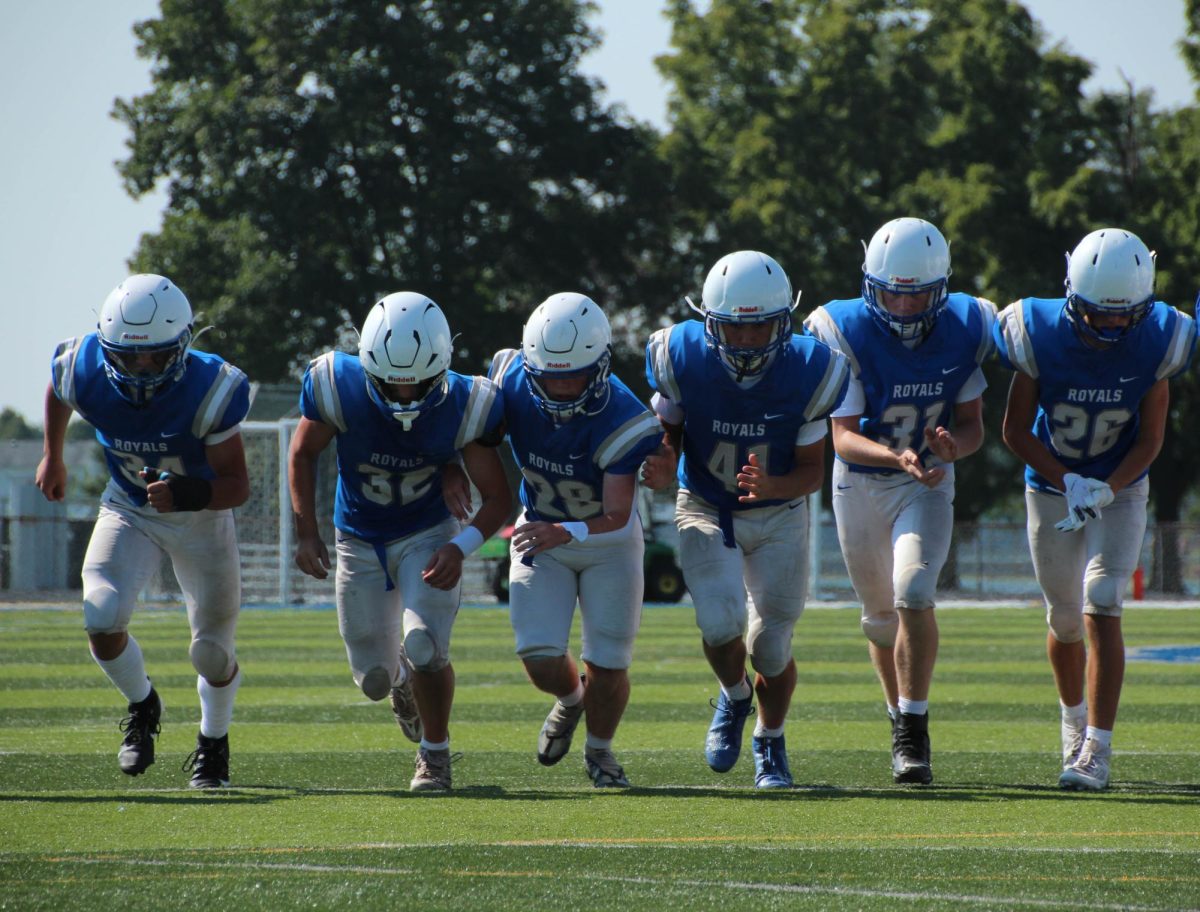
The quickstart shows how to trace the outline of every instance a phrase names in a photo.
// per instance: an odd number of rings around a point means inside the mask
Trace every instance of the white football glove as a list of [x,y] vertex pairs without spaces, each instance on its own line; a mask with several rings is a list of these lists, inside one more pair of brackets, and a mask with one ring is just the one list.
[[1078,530],[1090,519],[1101,517],[1102,508],[1111,504],[1115,496],[1110,486],[1106,483],[1097,479],[1087,478],[1074,473],[1069,473],[1064,476],[1064,486],[1068,509],[1067,516],[1056,525],[1056,529],[1063,532],[1072,532]]

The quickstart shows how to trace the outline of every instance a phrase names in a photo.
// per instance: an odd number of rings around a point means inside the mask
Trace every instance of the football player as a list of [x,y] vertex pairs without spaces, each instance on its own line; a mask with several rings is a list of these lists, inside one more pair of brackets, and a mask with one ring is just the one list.
[[1065,299],[1022,298],[1003,311],[994,329],[1002,363],[1014,370],[1003,426],[1005,444],[1026,464],[1027,532],[1036,575],[1047,605],[1047,650],[1061,704],[1062,768],[1059,787],[1092,791],[1107,788],[1110,775],[1111,741],[1124,675],[1124,646],[1121,627],[1123,593],[1140,557],[1147,517],[1148,469],[1161,448],[1169,406],[1168,381],[1188,366],[1196,345],[1195,320],[1154,298],[1155,256],[1136,235],[1114,227],[1088,233],[1068,257]]
[[239,428],[249,409],[249,384],[243,372],[214,355],[191,350],[194,317],[187,297],[168,278],[142,273],[128,277],[104,300],[96,332],[64,341],[55,350],[45,401],[44,456],[37,470],[36,485],[51,502],[64,499],[68,473],[62,457],[65,432],[72,410],[94,426],[110,472],[82,569],[84,619],[93,658],[129,703],[118,761],[124,774],[139,776],[153,763],[163,704],[147,675],[141,647],[128,629],[139,592],[168,555],[184,597],[191,634],[189,656],[197,674],[201,717],[196,749],[185,764],[192,788],[219,788],[230,784],[228,730],[241,677],[235,650],[235,627],[240,609],[240,563],[232,509],[247,501],[249,486]]
[[846,399],[832,415],[832,436],[837,459],[833,473],[833,506],[841,548],[852,584],[862,604],[861,623],[888,708],[892,730],[892,774],[896,783],[932,783],[928,714],[929,691],[938,647],[938,630],[933,608],[938,577],[947,558],[953,525],[954,462],[975,452],[983,441],[982,394],[986,385],[980,366],[991,353],[995,307],[988,301],[948,290],[949,246],[937,227],[918,218],[899,218],[882,225],[865,248],[861,297],[833,301],[813,311],[805,324],[816,336],[847,356],[854,372]]
[[[705,745],[706,761],[715,772],[730,771],[739,757],[745,724],[756,692],[760,707],[752,741],[757,788],[786,788],[792,785],[783,728],[797,676],[791,649],[793,629],[803,610],[807,580],[807,495],[818,489],[823,479],[825,419],[843,398],[850,375],[848,360],[812,336],[792,333],[793,300],[790,283],[777,261],[762,253],[746,250],[725,255],[712,267],[704,284],[701,308],[687,301],[703,318],[657,330],[648,341],[646,371],[671,455],[648,459],[646,481],[652,488],[668,484],[676,456],[679,487],[676,509],[682,571],[693,600],[704,652],[721,686]],[[747,656],[756,673],[753,686],[746,672]]]
[[[355,683],[375,702],[390,695],[393,712],[406,738],[419,743],[412,791],[445,791],[452,787],[449,723],[456,680],[450,657],[451,630],[459,607],[462,562],[499,528],[511,509],[511,495],[495,448],[503,410],[497,388],[485,378],[465,376],[449,370],[453,340],[442,309],[423,294],[398,291],[373,305],[361,330],[358,356],[329,351],[308,364],[300,398],[302,416],[289,451],[289,483],[297,530],[296,565],[314,578],[326,579],[331,561],[319,531],[315,511],[316,466],[320,453],[336,438],[338,477],[334,509],[336,536],[336,601],[339,625]],[[461,458],[464,468],[481,493],[481,507],[465,528],[450,512],[442,493],[444,467]]]
[[[567,753],[581,716],[586,715],[585,769],[596,788],[628,788],[628,778],[612,751],[612,741],[629,697],[628,671],[642,607],[644,538],[635,504],[638,469],[647,455],[660,447],[661,433],[656,418],[610,370],[612,351],[609,321],[594,301],[578,292],[553,294],[535,309],[524,327],[521,350],[505,349],[496,353],[489,373],[503,391],[506,429],[521,476],[520,497],[523,509],[511,541],[510,608],[517,652],[534,687],[557,698],[538,736],[537,758],[546,767],[558,763]],[[582,622],[582,679],[567,646],[577,601]]]

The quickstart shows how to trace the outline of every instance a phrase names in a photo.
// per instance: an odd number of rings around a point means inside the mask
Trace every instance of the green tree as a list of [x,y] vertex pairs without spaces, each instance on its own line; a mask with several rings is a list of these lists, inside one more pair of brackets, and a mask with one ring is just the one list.
[[0,413],[0,439],[15,440],[21,440],[36,439],[41,437],[40,429],[27,423],[23,416],[12,408],[6,407]]
[[666,249],[667,181],[654,153],[654,134],[597,102],[597,83],[578,73],[579,58],[598,41],[583,18],[590,5],[572,0],[513,0],[488,6],[464,0],[241,0],[237,2],[162,0],[161,17],[136,25],[140,54],[154,62],[151,92],[116,104],[115,116],[130,128],[129,157],[119,165],[127,188],[136,197],[165,180],[170,198],[160,233],[144,236],[132,263],[174,277],[216,328],[206,341],[261,381],[293,377],[305,360],[360,324],[372,301],[402,288],[425,292],[442,304],[458,337],[455,367],[478,371],[496,348],[517,343],[525,315],[550,292],[571,289],[591,294],[612,313],[633,307],[658,293],[654,250]]

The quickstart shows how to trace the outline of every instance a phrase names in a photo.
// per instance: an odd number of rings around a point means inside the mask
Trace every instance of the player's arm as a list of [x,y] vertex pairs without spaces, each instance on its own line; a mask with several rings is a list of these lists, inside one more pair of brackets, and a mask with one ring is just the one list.
[[1144,396],[1139,407],[1139,430],[1135,442],[1116,468],[1106,480],[1112,491],[1116,493],[1140,477],[1157,457],[1162,447],[1169,410],[1169,393],[1168,380],[1164,378],[1157,381]]
[[500,528],[512,510],[512,496],[502,463],[494,447],[472,441],[462,449],[463,463],[467,474],[481,494],[481,504],[470,524],[451,541],[437,550],[424,569],[422,575],[423,580],[432,587],[445,590],[453,588],[461,577],[463,561]]
[[249,498],[250,488],[245,458],[243,440],[239,432],[231,437],[216,444],[205,447],[206,460],[214,473],[214,477],[211,481],[212,497],[206,509],[216,510],[234,508],[244,504]]
[[945,475],[945,470],[937,466],[927,469],[918,453],[910,447],[897,453],[882,444],[867,437],[858,430],[861,415],[831,417],[832,436],[835,452],[845,461],[855,465],[882,468],[906,472],[915,480],[931,488],[940,483]]
[[1037,411],[1039,390],[1036,380],[1024,373],[1016,372],[1010,386],[1002,428],[1002,437],[1009,449],[1023,462],[1061,491],[1065,489],[1064,477],[1069,471],[1032,432]]
[[55,394],[52,383],[48,383],[45,395],[44,406],[43,455],[36,471],[35,483],[48,501],[61,501],[65,497],[67,481],[67,469],[63,458],[65,437],[72,409]]
[[738,487],[747,492],[739,496],[739,502],[750,503],[762,500],[792,500],[806,495],[820,489],[824,476],[825,441],[823,437],[815,443],[794,447],[793,468],[784,475],[768,475],[764,466],[760,466],[757,455],[752,452],[748,458],[749,462],[737,476]]
[[524,524],[514,531],[513,542],[517,551],[529,558],[575,539],[583,541],[592,534],[600,534],[621,529],[628,523],[633,508],[637,482],[635,473],[621,474],[606,472],[603,477],[602,488],[602,515],[583,521],[567,521],[555,523],[537,521]]
[[661,447],[646,457],[641,470],[641,482],[650,490],[662,490],[673,484],[682,448],[684,411],[680,406],[656,391],[652,397],[651,403],[664,431]]
[[968,401],[956,403],[954,410],[954,431],[939,426],[935,429],[926,428],[924,435],[927,445],[932,453],[943,463],[950,463],[969,456],[979,449],[984,440],[983,411],[982,396]]
[[289,488],[293,510],[297,542],[294,562],[305,573],[318,579],[325,579],[331,564],[326,547],[320,536],[317,522],[315,496],[318,458],[337,433],[334,426],[302,417],[291,442],[288,455],[289,471]]

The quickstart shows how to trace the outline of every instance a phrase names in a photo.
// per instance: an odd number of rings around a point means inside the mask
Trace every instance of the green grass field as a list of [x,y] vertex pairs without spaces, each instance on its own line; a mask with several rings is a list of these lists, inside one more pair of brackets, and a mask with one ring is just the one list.
[[[183,612],[142,610],[132,624],[166,708],[157,764],[136,780],[121,775],[115,762],[123,703],[88,656],[78,611],[4,610],[0,624],[0,909],[520,909],[957,909],[1172,909],[1200,907],[1200,665],[1130,662],[1115,747],[1113,788],[1098,796],[1057,791],[1058,719],[1039,608],[941,610],[942,645],[931,708],[935,787],[921,789],[891,784],[887,724],[854,611],[811,608],[796,629],[800,681],[787,732],[796,790],[756,794],[749,750],[730,774],[714,775],[703,762],[702,745],[713,689],[688,607],[647,609],[632,671],[633,695],[615,747],[635,787],[627,793],[596,793],[583,773],[579,743],[558,767],[542,769],[534,758],[537,730],[551,702],[526,683],[514,655],[506,614],[494,608],[464,608],[454,632],[458,690],[453,726],[455,792],[423,798],[407,792],[413,756],[384,703],[371,705],[353,688],[332,611],[250,610],[241,620],[238,646],[245,677],[231,734],[233,789],[218,794],[190,792],[180,765],[194,745],[199,713]],[[1133,608],[1125,615],[1128,646],[1200,643],[1200,611]]]

